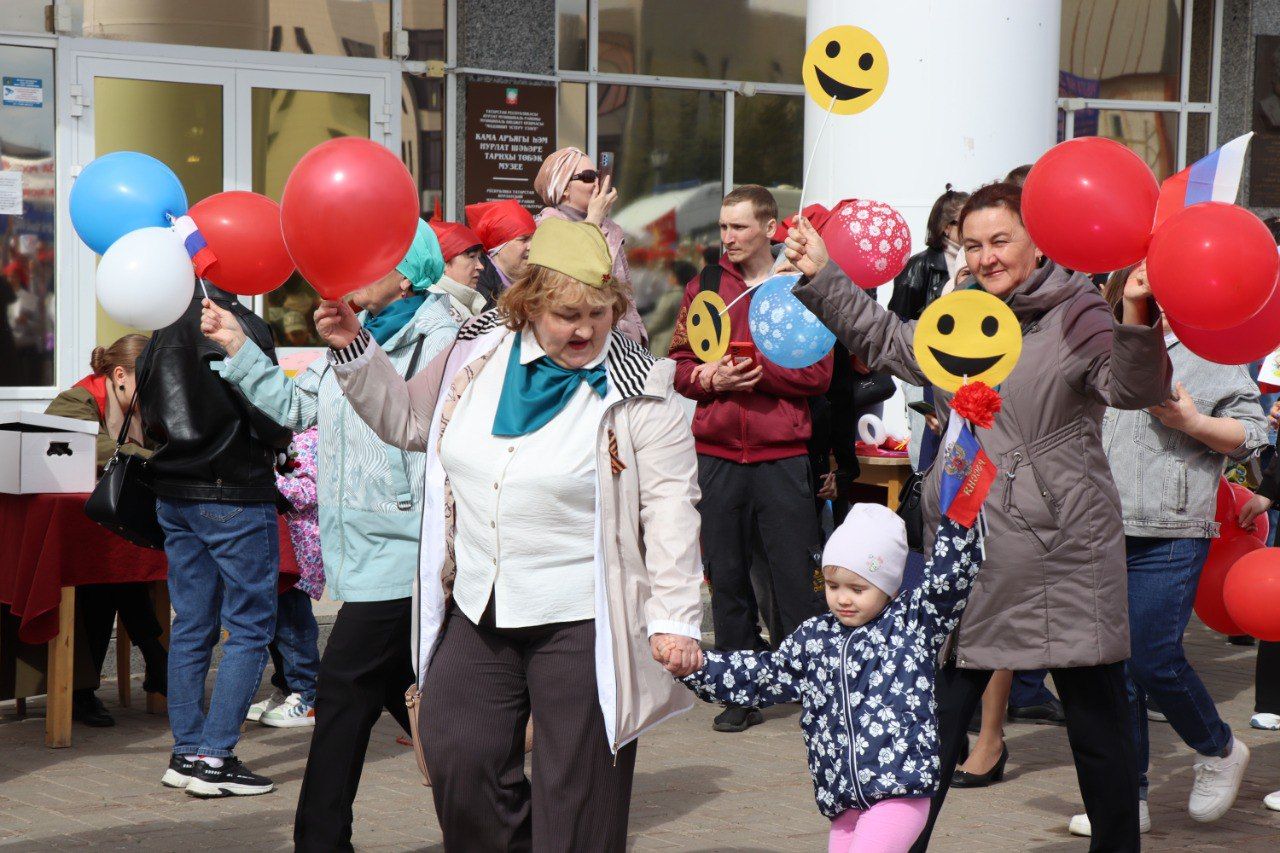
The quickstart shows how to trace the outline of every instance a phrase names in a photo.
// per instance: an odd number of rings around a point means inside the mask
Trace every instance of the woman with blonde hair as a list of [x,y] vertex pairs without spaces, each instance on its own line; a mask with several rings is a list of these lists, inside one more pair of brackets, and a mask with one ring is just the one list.
[[[126,414],[134,404],[136,387],[135,365],[148,340],[144,335],[129,334],[106,347],[96,347],[90,357],[91,373],[55,397],[46,408],[46,414],[99,423],[95,461],[100,472],[114,453]],[[134,644],[141,650],[146,663],[144,691],[165,694],[167,686],[167,651],[160,642],[161,628],[155,614],[146,583],[84,585],[77,587],[77,608],[83,623],[95,672],[100,676],[118,612]],[[93,727],[113,726],[114,720],[91,687],[73,692],[73,718]],[[122,453],[149,455],[151,451],[144,446],[141,422],[135,413],[120,449]]]
[[[415,662],[423,755],[447,849],[624,850],[637,737],[692,704],[668,674],[686,675],[697,661],[701,621],[697,467],[694,444],[673,387],[674,363],[657,359],[613,327],[628,304],[603,235],[596,225],[551,218],[540,224],[531,243],[528,272],[501,296],[500,308],[465,323],[452,346],[407,384],[342,302],[325,302],[316,313],[317,329],[333,349],[329,361],[349,403],[385,442],[427,454],[425,497],[415,612]],[[524,732],[531,715],[538,730],[531,783],[523,772]]]

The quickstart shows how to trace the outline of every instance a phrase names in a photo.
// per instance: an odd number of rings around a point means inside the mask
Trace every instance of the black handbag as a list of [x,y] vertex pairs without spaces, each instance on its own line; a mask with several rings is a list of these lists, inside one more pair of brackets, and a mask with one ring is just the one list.
[[924,528],[922,510],[922,496],[924,473],[916,471],[912,473],[902,486],[899,496],[899,506],[897,513],[904,523],[906,528],[907,542],[909,550],[919,553],[923,553],[924,535]]
[[85,505],[85,513],[92,520],[133,544],[154,549],[163,549],[165,535],[158,521],[155,495],[144,481],[145,458],[121,452],[137,402],[138,392],[136,389],[118,436],[114,454],[108,461],[98,482]]

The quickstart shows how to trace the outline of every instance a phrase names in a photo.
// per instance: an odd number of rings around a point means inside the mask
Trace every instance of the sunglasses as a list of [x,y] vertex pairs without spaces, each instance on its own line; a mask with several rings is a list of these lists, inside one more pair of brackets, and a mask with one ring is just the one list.
[[571,181],[580,181],[586,183],[595,183],[600,175],[596,169],[587,169],[575,174],[571,176]]

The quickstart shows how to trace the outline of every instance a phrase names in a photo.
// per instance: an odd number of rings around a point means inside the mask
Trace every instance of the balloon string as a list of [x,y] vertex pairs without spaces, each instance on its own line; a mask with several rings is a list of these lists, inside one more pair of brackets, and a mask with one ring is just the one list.
[[803,179],[798,212],[804,211],[804,201],[812,168],[827,125],[830,118],[837,98],[833,96],[816,138],[814,148],[811,153],[809,162],[806,168]]

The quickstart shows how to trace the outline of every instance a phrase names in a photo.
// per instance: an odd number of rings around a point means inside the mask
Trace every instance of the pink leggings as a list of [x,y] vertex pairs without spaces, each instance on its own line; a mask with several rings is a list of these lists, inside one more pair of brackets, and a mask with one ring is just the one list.
[[879,801],[866,811],[848,809],[833,820],[829,837],[828,853],[907,853],[926,824],[931,800],[927,797],[916,798],[892,798]]

